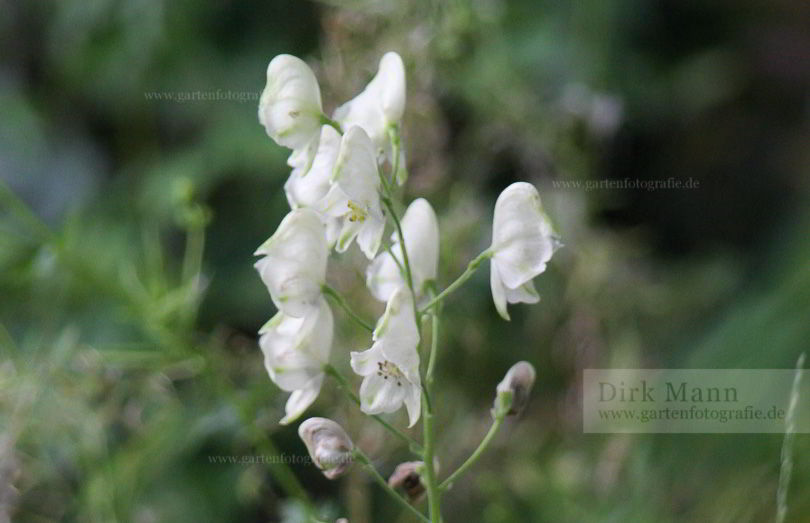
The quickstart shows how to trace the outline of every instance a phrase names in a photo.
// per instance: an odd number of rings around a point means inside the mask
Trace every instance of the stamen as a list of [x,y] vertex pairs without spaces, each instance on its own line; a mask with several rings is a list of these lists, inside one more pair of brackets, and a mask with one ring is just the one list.
[[368,213],[358,204],[350,200],[346,203],[349,209],[349,218],[348,218],[350,222],[364,222]]

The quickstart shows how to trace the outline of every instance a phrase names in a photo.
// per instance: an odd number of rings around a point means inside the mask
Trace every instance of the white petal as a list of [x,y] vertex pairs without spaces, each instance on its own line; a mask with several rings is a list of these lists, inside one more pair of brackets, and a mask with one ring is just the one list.
[[310,68],[302,60],[290,55],[278,55],[269,63],[267,71],[267,83],[261,96],[258,113],[260,121],[265,128],[268,135],[281,145],[293,149],[306,148],[317,135],[320,129],[322,113],[320,90],[316,79]]
[[406,99],[406,81],[404,65],[400,56],[394,52],[388,52],[382,58],[379,65],[379,71],[375,80],[379,81],[378,87],[380,95],[382,110],[386,119],[386,123],[396,123],[402,118]]
[[342,226],[335,245],[336,251],[341,253],[346,251],[360,231],[362,224],[361,222],[344,219],[342,222]]
[[324,198],[330,189],[332,173],[338,154],[341,139],[339,134],[332,126],[324,125],[321,129],[320,138],[318,142],[317,152],[309,169],[299,168],[294,170],[284,187],[288,200],[293,207],[310,207],[315,205]]
[[490,281],[493,300],[496,308],[501,317],[509,322],[510,318],[507,309],[506,291],[500,276],[497,263],[493,258],[490,262],[491,268]]
[[315,135],[307,145],[293,150],[289,157],[288,156],[287,164],[295,170],[305,173],[310,169],[319,145],[319,136]]
[[[409,258],[415,290],[419,295],[422,291],[425,282],[435,279],[437,274],[439,253],[439,230],[436,215],[432,207],[426,199],[418,198],[411,203],[404,214],[401,224]],[[399,239],[395,234],[392,238]]]
[[400,288],[394,294],[387,304],[385,312],[378,323],[372,336],[381,349],[385,359],[395,364],[410,382],[420,384],[418,344],[420,340],[419,331],[415,321],[412,298],[408,289]]
[[364,378],[360,388],[359,394],[361,402],[361,410],[365,413],[371,415],[396,411],[402,404],[405,396],[405,387],[401,381],[399,386],[395,379],[389,377],[387,379],[374,373]]
[[378,251],[381,243],[385,227],[385,221],[379,216],[374,214],[370,214],[363,223],[358,232],[357,241],[359,247],[368,259],[373,259]]
[[322,284],[324,284],[328,250],[325,228],[317,212],[307,209],[297,209],[290,212],[282,221],[277,230],[255,253],[265,256],[254,265],[268,289],[274,302],[279,309],[290,315],[300,317],[317,306],[320,298]]
[[334,171],[333,181],[339,185],[350,199],[362,206],[379,209],[379,191],[380,179],[373,145],[368,135],[361,127],[354,126],[347,129],[341,141],[340,148]]
[[500,275],[506,287],[514,289],[525,283],[544,271],[547,263],[558,245],[550,222],[542,208],[539,195],[533,185],[523,182],[519,182],[511,185],[501,193],[496,203],[493,224],[493,243],[494,257],[498,262]]
[[280,312],[260,330],[261,334],[259,344],[264,355],[265,366],[272,380],[283,390],[291,391],[303,388],[305,384],[323,373],[323,367],[328,361],[333,335],[333,316],[325,300],[321,298],[318,308],[303,318],[288,316]]
[[[383,302],[388,301],[395,291],[406,284],[402,275],[398,264],[388,251],[380,253],[369,265],[366,274],[366,283],[373,296],[378,300]],[[391,250],[396,255],[401,257],[399,245],[394,245]]]
[[280,420],[280,424],[286,425],[294,421],[302,415],[306,410],[316,399],[320,391],[323,380],[323,375],[314,379],[302,389],[294,391],[289,397],[285,407],[285,416]]
[[527,303],[531,304],[539,302],[540,298],[532,281],[531,280],[515,289],[510,289],[506,286],[506,298],[508,303]]
[[409,421],[409,428],[413,426],[419,419],[421,410],[421,388],[413,384],[409,384],[406,391],[404,402],[408,413]]
[[387,141],[386,131],[389,126],[397,124],[401,118],[404,110],[406,89],[404,66],[400,57],[396,53],[390,52],[384,55],[380,62],[378,72],[361,93],[335,111],[334,118],[346,129],[354,125],[362,127],[371,139],[377,151],[381,151],[385,148]]
[[379,347],[371,347],[373,348],[360,352],[352,351],[350,354],[351,359],[350,361],[353,371],[359,375],[366,376],[377,373],[378,368],[378,364],[384,361],[382,353]]

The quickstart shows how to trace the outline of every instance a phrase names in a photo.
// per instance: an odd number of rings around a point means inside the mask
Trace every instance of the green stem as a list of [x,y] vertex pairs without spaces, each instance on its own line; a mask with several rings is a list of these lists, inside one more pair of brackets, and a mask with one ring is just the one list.
[[430,519],[432,523],[437,523],[441,522],[440,503],[441,494],[436,475],[434,464],[434,450],[435,436],[433,428],[433,415],[432,408],[428,399],[428,390],[423,390],[422,401],[424,412],[423,418],[424,458],[425,485],[427,491]]
[[344,134],[341,125],[337,122],[331,119],[324,114],[322,114],[320,119],[322,125],[330,125],[341,134]]
[[354,457],[358,462],[362,463],[376,482],[392,497],[404,508],[420,519],[422,521],[429,522],[429,520],[390,486],[386,481],[376,470],[368,457],[359,449],[355,448],[353,452]]
[[489,445],[498,431],[504,420],[505,415],[500,415],[495,418],[492,425],[484,438],[476,449],[462,465],[446,479],[443,481],[439,487],[442,490],[446,490],[452,483],[472,466],[480,457]]
[[471,261],[469,263],[465,271],[453,282],[437,296],[421,308],[420,312],[423,313],[431,308],[431,307],[440,302],[450,294],[456,290],[468,280],[475,272],[482,263],[493,255],[492,251],[488,249],[483,252]]
[[439,305],[438,303],[434,306],[435,308],[432,317],[431,340],[431,346],[426,374],[426,381],[429,387],[433,385],[433,376],[437,355],[440,317],[439,319]]
[[398,258],[395,255],[392,249],[392,246],[388,243],[386,243],[385,248],[388,253],[394,261],[398,268],[401,274],[405,274],[405,270]]
[[[370,416],[394,435],[407,444],[412,452],[421,457],[423,452],[422,446],[407,435],[377,415]],[[358,396],[354,393],[345,377],[339,370],[330,364],[327,364],[324,368],[324,372],[334,378],[347,395],[355,404],[359,406],[361,402]]]
[[415,320],[419,326],[420,314],[416,304],[416,293],[413,283],[412,272],[408,254],[405,242],[405,238],[402,230],[401,223],[394,210],[393,204],[391,200],[387,195],[382,198],[383,203],[388,210],[388,214],[391,218],[394,224],[399,239],[405,272],[406,283],[411,292]]
[[343,296],[338,291],[327,284],[322,285],[322,293],[329,297],[348,314],[348,316],[360,326],[366,330],[373,333],[374,331],[374,327],[363,319],[351,309]]
[[407,173],[401,177],[399,176],[401,143],[397,126],[393,126],[388,128],[388,133],[392,148],[392,165],[391,176],[392,182],[394,179],[399,186],[403,185],[407,178]]

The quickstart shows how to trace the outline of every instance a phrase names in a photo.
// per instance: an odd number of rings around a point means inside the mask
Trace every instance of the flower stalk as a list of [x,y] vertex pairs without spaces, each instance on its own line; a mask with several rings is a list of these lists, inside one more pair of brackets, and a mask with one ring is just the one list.
[[[408,445],[410,451],[421,457],[423,454],[423,449],[421,445],[403,432],[386,421],[378,415],[372,415],[371,417],[386,429],[399,439]],[[328,375],[332,376],[338,383],[340,387],[355,404],[359,406],[361,402],[358,396],[353,391],[348,381],[340,371],[330,364],[324,366],[324,372]]]
[[337,305],[359,326],[369,332],[373,332],[374,328],[371,324],[367,322],[354,311],[350,306],[341,293],[327,284],[322,285],[322,293],[328,297]]
[[483,262],[491,257],[493,253],[489,248],[481,253],[475,258],[469,262],[467,267],[463,273],[437,296],[432,299],[419,310],[420,314],[423,314],[436,304],[440,302],[449,295],[460,287],[473,275]]
[[489,430],[479,445],[463,464],[439,485],[439,489],[443,491],[449,489],[455,481],[475,464],[491,443],[501,426],[505,417],[505,412],[495,417]]
[[390,486],[386,480],[378,473],[368,457],[359,449],[355,447],[353,454],[355,460],[363,465],[375,481],[402,507],[422,521],[430,523],[431,520],[427,518],[398,493],[394,488]]

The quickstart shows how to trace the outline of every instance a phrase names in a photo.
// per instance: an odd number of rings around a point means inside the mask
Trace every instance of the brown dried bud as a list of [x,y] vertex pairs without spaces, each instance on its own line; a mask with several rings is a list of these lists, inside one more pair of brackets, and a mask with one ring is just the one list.
[[515,415],[520,413],[527,404],[535,379],[536,373],[534,367],[529,363],[524,360],[515,364],[509,369],[504,378],[498,385],[496,389],[497,393],[494,408],[494,415],[497,417],[507,415]]
[[352,451],[354,447],[350,438],[340,425],[333,421],[325,418],[314,417],[306,420],[299,426],[298,433],[305,444],[314,463],[324,474],[329,479],[334,479],[345,473],[350,467],[353,461]]
[[421,472],[424,467],[424,463],[420,461],[405,462],[398,465],[388,480],[388,484],[393,488],[403,490],[411,502],[415,502],[419,500],[425,492],[425,488],[421,481]]

